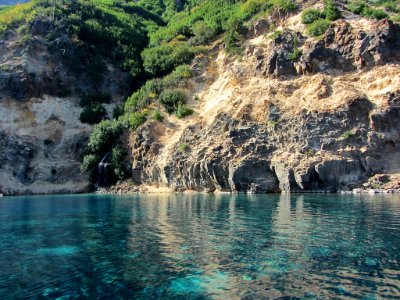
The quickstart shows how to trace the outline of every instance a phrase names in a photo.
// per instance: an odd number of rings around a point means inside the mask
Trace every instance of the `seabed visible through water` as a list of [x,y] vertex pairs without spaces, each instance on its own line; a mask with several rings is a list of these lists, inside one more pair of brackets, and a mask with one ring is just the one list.
[[315,299],[345,298],[350,299],[400,299],[400,195],[336,195],[332,194],[252,195],[156,194],[124,196],[98,195],[16,197],[0,199],[0,299],[50,298],[55,299],[95,298],[114,299],[266,299],[284,297]]

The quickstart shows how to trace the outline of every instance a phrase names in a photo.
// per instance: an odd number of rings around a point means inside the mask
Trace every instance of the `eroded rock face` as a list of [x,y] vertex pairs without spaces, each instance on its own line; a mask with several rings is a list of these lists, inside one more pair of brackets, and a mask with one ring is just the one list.
[[397,60],[399,55],[397,50],[400,44],[400,30],[399,26],[388,20],[372,21],[372,25],[369,31],[357,30],[353,29],[350,24],[343,20],[338,20],[332,24],[319,42],[306,44],[304,54],[300,60],[300,64],[305,72],[318,72],[336,69],[344,71],[351,71],[357,68],[371,67],[376,65],[380,65]]
[[12,174],[15,178],[23,184],[28,184],[33,182],[32,174],[30,164],[31,161],[37,152],[36,146],[30,139],[25,137],[20,139],[15,136],[8,135],[2,131],[0,134],[0,164],[5,172]]
[[[362,68],[385,64],[391,61],[396,61],[399,57],[398,50],[400,46],[400,26],[388,20],[371,21],[372,25],[369,31],[356,30],[347,22],[343,20],[338,20],[332,24],[322,38],[318,41],[306,40],[301,34],[288,30],[279,35],[273,42],[270,49],[256,49],[253,53],[257,60],[257,71],[264,75],[287,78],[288,76],[299,75],[310,73],[343,71],[347,72]],[[301,57],[297,58],[293,56],[295,49],[302,47],[303,51]]]
[[[397,123],[389,126],[389,118],[398,118],[399,108],[394,100],[386,110],[377,113],[374,109],[374,105],[366,99],[355,99],[334,112],[316,113],[307,112],[289,118],[280,115],[278,123],[276,108],[272,107],[266,125],[249,121],[233,120],[232,116],[223,113],[219,114],[211,125],[199,124],[187,127],[177,145],[188,145],[184,149],[177,147],[161,164],[159,156],[161,146],[151,135],[155,126],[161,131],[164,124],[156,123],[143,127],[133,138],[134,179],[137,184],[157,184],[161,186],[167,186],[175,190],[191,190],[211,192],[215,190],[254,193],[289,191],[325,191],[332,192],[343,189],[348,189],[358,185],[376,171],[376,166],[388,168],[388,163],[394,160],[389,157],[397,155],[399,149],[400,133]],[[294,140],[304,154],[295,160],[285,159],[288,155],[284,151],[280,157],[275,154],[289,146]],[[326,158],[314,157],[313,153],[322,149],[327,153]],[[369,150],[361,151],[365,147]]]
[[264,75],[271,75],[275,77],[288,76],[296,74],[296,70],[293,61],[292,55],[299,42],[299,37],[301,40],[301,35],[291,31],[285,31],[274,39],[272,43],[271,48],[267,51],[268,55],[264,55],[264,51],[259,48],[254,51],[257,61],[258,59],[257,71]]
[[[37,34],[30,40],[20,45],[17,37],[10,38],[10,40],[3,40],[0,52],[0,97],[5,98],[11,98],[17,100],[27,100],[33,97],[40,97],[43,95],[49,95],[57,97],[62,97],[94,93],[99,91],[106,92],[115,97],[127,94],[129,87],[130,78],[128,73],[109,66],[107,71],[102,76],[102,80],[94,80],[83,66],[77,65],[74,59],[78,50],[75,46],[71,45],[65,49],[51,49],[51,45],[46,44],[44,38]],[[67,41],[57,41],[61,44],[63,43],[67,44]]]
[[[38,18],[27,24],[32,34],[27,41],[26,36],[13,32],[0,41],[0,193],[8,194],[74,193],[88,191],[90,183],[88,174],[81,174],[80,167],[81,156],[92,127],[81,123],[78,118],[82,110],[78,103],[81,96],[86,94],[101,93],[110,94],[114,102],[119,102],[127,96],[130,90],[130,75],[118,68],[105,63],[105,69],[101,76],[90,71],[87,64],[79,63],[82,58],[79,54],[79,46],[72,42],[67,34],[61,34],[54,38],[48,38],[48,35],[54,34],[54,24],[47,18]],[[105,106],[111,116],[113,104]]]
[[[218,77],[204,94],[208,97],[202,109],[209,110],[205,113],[199,110],[200,118],[194,119],[177,137],[171,138],[163,132],[170,130],[172,135],[177,129],[173,124],[156,122],[146,124],[131,136],[131,141],[134,182],[138,185],[165,187],[178,191],[190,190],[212,192],[216,191],[253,193],[318,191],[331,192],[356,188],[376,174],[400,174],[400,128],[397,121],[400,117],[400,99],[397,81],[389,74],[398,74],[400,27],[389,21],[368,21],[368,26],[361,27],[353,26],[343,20],[335,21],[320,40],[308,38],[293,30],[287,29],[272,41],[259,38],[257,32],[249,32],[250,37],[255,37],[245,48],[245,57],[234,62],[221,54]],[[267,27],[269,22],[261,22],[253,27],[254,31]],[[296,49],[302,51],[300,58],[295,55]],[[393,91],[385,96],[387,90]],[[198,76],[205,76],[198,71]]]
[[79,168],[81,156],[86,144],[91,130],[90,126],[81,124],[78,119],[81,108],[72,100],[52,97],[46,97],[42,99],[32,99],[26,102],[0,100],[2,108],[0,112],[0,193],[8,195],[25,194],[74,193],[88,191],[89,183],[89,178],[87,174],[81,173]]

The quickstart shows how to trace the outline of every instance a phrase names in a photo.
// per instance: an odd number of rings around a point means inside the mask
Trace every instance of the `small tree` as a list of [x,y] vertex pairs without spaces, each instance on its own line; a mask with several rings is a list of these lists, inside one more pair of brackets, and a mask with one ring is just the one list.
[[340,18],[342,18],[342,14],[340,10],[338,8],[333,2],[332,0],[326,0],[324,1],[325,5],[325,12],[324,10],[327,19],[331,21],[334,21]]
[[161,104],[166,110],[170,114],[176,111],[180,105],[184,104],[186,101],[186,94],[184,91],[180,90],[167,90],[163,92],[162,92],[159,98]]
[[80,120],[82,123],[95,124],[96,124],[103,120],[107,114],[106,110],[102,104],[98,103],[94,103],[85,107],[83,110],[80,115]]

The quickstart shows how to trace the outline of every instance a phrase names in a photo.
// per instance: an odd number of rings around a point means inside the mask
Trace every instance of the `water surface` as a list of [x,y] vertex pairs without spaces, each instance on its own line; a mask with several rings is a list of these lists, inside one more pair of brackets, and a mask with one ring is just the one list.
[[83,299],[254,299],[289,298],[326,299],[336,298],[349,299],[400,299],[400,196],[388,196],[284,195],[235,196],[227,195],[181,195],[113,196],[82,195],[78,196],[17,197],[0,199],[0,299]]

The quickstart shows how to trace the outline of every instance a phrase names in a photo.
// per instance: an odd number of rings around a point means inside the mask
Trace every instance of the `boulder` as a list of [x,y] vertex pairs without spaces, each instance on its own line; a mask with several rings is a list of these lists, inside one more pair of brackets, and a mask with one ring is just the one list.
[[274,39],[272,46],[272,51],[271,49],[270,54],[266,59],[264,74],[272,75],[276,77],[294,75],[296,74],[296,69],[295,69],[293,61],[291,60],[291,56],[294,50],[296,42],[295,42],[298,38],[296,33],[289,31],[285,31]]
[[339,20],[331,24],[321,40],[315,43],[311,41],[307,42],[304,47],[304,51],[299,64],[303,73],[327,72],[335,69],[348,72],[357,68],[370,67],[387,63],[399,58],[398,49],[400,45],[400,26],[388,20],[372,21],[372,26],[369,31],[357,30],[353,29],[350,24],[343,20]]

